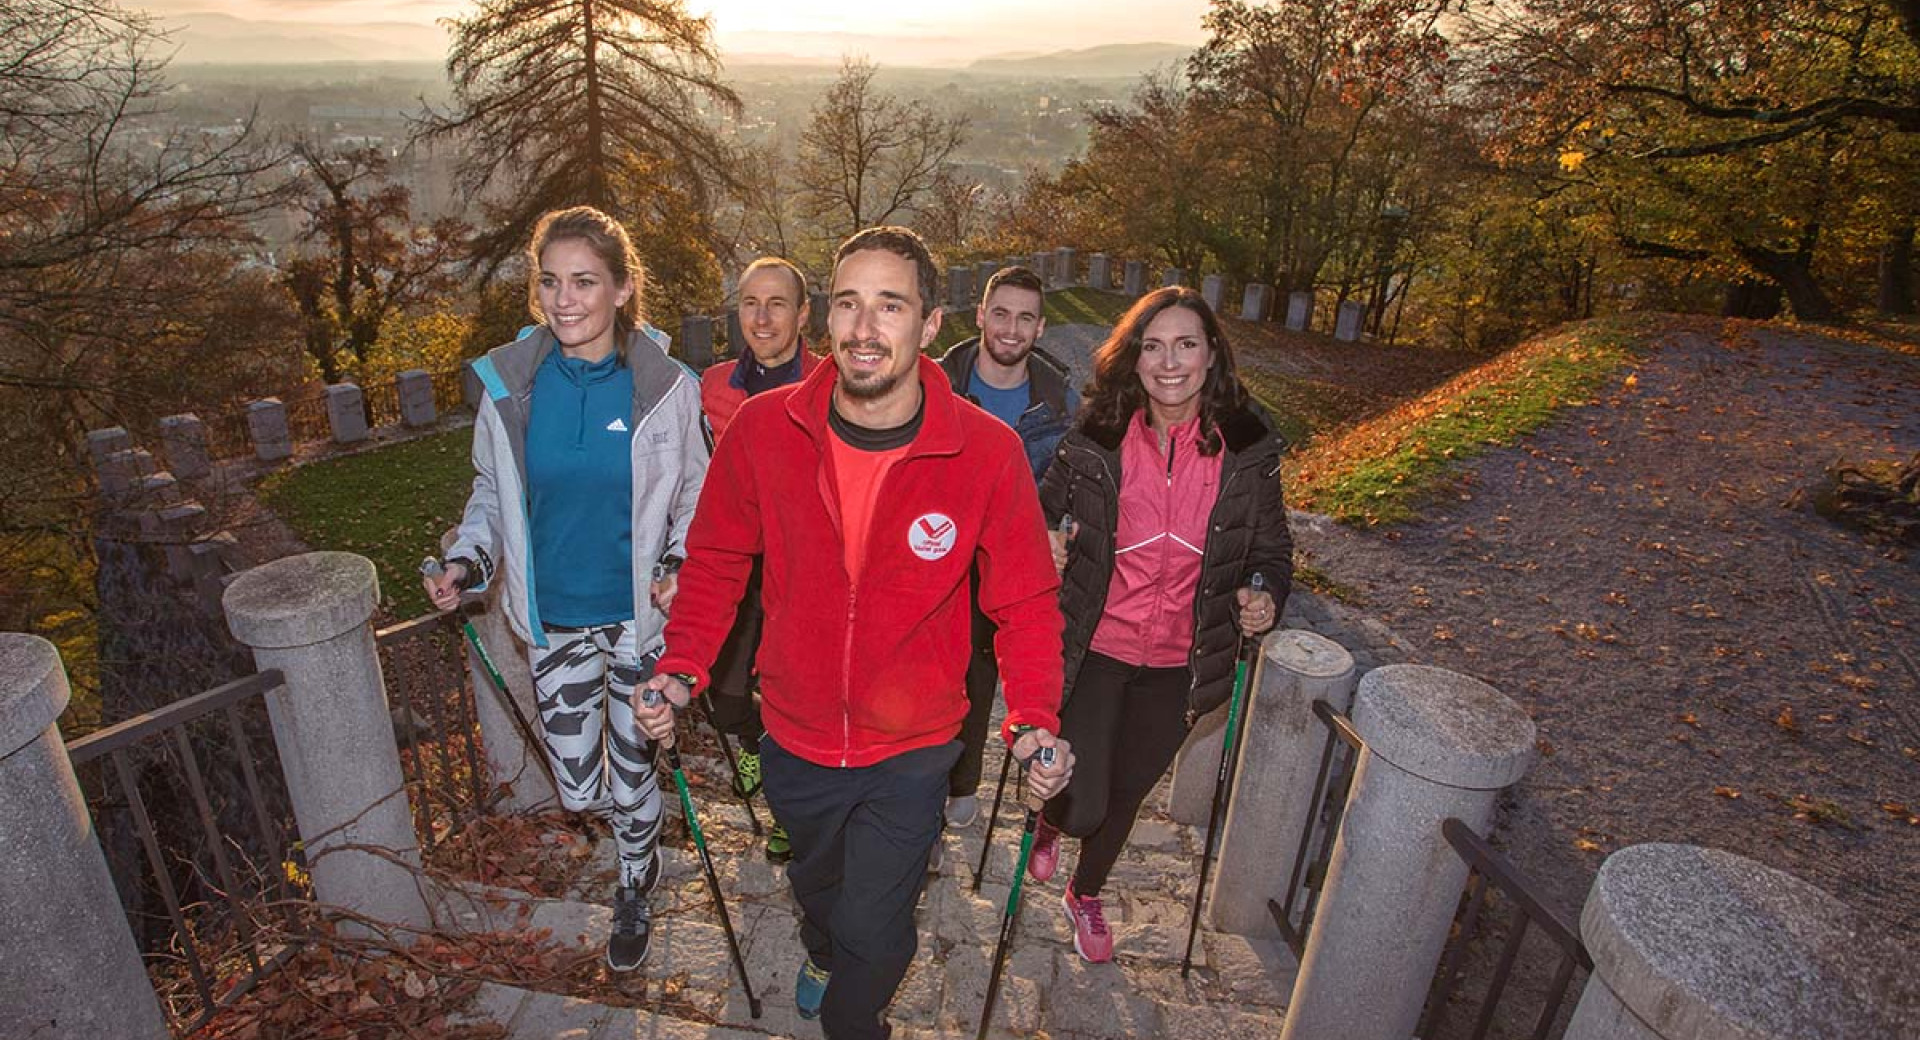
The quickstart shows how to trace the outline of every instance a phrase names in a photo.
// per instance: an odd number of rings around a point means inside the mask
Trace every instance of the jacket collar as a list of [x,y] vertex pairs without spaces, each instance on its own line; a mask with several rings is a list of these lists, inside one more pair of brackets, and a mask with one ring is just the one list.
[[[817,365],[819,359],[811,353],[803,336],[799,341],[796,357],[780,367],[785,367],[797,364],[797,376],[789,382],[798,382],[806,377]],[[750,353],[736,359],[731,370],[728,374],[728,384],[731,388],[745,392],[746,387],[746,366],[752,359]]]
[[[647,412],[668,393],[686,371],[665,353],[659,343],[640,330],[634,330],[621,349],[622,360],[633,369],[635,419]],[[546,325],[540,325],[521,339],[495,348],[488,355],[505,386],[516,399],[524,400],[531,393],[535,374],[548,353],[558,348],[558,342]]]
[[[1034,403],[1042,403],[1058,415],[1067,416],[1067,370],[1063,365],[1036,345],[1029,356],[1029,408]],[[956,392],[964,396],[970,396],[981,342],[977,335],[962,341],[948,350],[939,363]]]
[[[1219,418],[1219,427],[1225,449],[1235,455],[1245,455],[1264,440],[1271,439],[1275,453],[1285,447],[1286,442],[1271,426],[1270,422],[1259,405],[1249,402],[1248,406],[1230,411]],[[1089,414],[1079,425],[1080,432],[1102,450],[1109,453],[1117,453],[1132,418],[1116,427],[1096,424]]]
[[[922,427],[909,449],[908,455],[957,454],[965,443],[960,421],[958,399],[939,364],[922,354],[918,357],[918,372],[925,399]],[[804,429],[819,446],[833,436],[828,425],[828,413],[838,376],[837,365],[829,358],[812,371],[787,398],[786,407],[789,418]]]

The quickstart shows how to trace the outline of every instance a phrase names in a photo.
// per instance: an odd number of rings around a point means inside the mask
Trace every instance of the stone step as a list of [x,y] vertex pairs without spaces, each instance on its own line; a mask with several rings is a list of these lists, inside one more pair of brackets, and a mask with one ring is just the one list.
[[[1045,1035],[1061,1040],[1153,1035],[1178,1040],[1276,1034],[1297,966],[1282,943],[1202,931],[1189,980],[1179,974],[1202,830],[1179,824],[1166,815],[1166,783],[1153,796],[1108,887],[1108,916],[1117,941],[1115,963],[1087,965],[1075,955],[1061,897],[1065,872],[1044,885],[1028,882],[991,1034],[996,1037]],[[799,1019],[792,1002],[793,975],[804,956],[797,915],[781,868],[767,862],[749,833],[741,804],[716,781],[694,795],[736,933],[765,1014],[754,1021],[738,984],[697,853],[676,844],[677,826],[670,827],[663,851],[663,878],[652,899],[656,934],[649,960],[632,978],[638,992],[669,985],[684,1016],[606,1007],[567,997],[490,985],[474,1006],[477,1016],[508,1025],[510,1038],[549,1038],[818,1036],[818,1025]],[[930,878],[918,911],[919,950],[889,1014],[900,1040],[972,1034],[977,1024],[1018,841],[1018,812],[1003,809],[980,894],[971,889],[987,814],[984,805],[979,821],[943,835],[944,860]],[[564,900],[529,899],[516,927],[547,928],[558,941],[592,949],[602,945],[610,919],[611,881],[587,880]],[[725,776],[718,762],[700,763],[707,777]],[[608,839],[595,854],[611,864],[614,852]],[[989,755],[989,786],[998,762]]]

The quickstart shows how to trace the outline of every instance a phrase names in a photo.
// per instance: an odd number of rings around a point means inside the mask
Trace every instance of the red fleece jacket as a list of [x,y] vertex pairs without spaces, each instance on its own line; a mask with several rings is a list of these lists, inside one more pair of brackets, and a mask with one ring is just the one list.
[[978,562],[980,607],[999,627],[995,642],[1007,704],[1007,728],[1026,724],[1056,731],[1063,672],[1058,587],[1038,499],[1019,437],[1007,426],[953,393],[938,365],[923,357],[918,367],[926,401],[922,429],[884,480],[869,530],[862,581],[854,586],[843,563],[840,511],[831,467],[828,415],[837,369],[822,363],[800,384],[754,396],[732,418],[737,434],[720,439],[694,518],[658,671],[694,674],[702,685],[731,624],[755,555],[763,556],[764,633],[757,658],[765,726],[781,747],[817,765],[858,767],[954,739],[969,707],[963,683],[970,653],[969,571]]

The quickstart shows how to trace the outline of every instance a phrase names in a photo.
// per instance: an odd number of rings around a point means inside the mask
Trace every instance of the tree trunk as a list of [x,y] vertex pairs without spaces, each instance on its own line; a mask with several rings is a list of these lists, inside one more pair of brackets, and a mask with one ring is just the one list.
[[1767,319],[1777,317],[1782,307],[1782,289],[1777,283],[1763,279],[1745,278],[1729,285],[1723,298],[1722,316],[1732,318]]
[[1909,316],[1916,313],[1914,288],[1913,256],[1916,225],[1910,219],[1904,225],[1890,230],[1882,246],[1879,262],[1878,310],[1883,314],[1897,316]]
[[1740,251],[1746,261],[1783,291],[1795,317],[1800,321],[1822,323],[1838,322],[1842,316],[1839,309],[1815,280],[1810,269],[1810,251],[1789,252],[1752,246],[1741,246]]

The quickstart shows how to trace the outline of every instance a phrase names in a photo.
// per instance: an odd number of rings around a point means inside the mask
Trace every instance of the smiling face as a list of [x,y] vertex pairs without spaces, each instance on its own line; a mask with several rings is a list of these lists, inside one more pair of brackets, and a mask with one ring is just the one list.
[[766,266],[750,272],[740,283],[738,313],[747,348],[761,365],[771,367],[790,361],[800,344],[799,332],[808,319],[808,304],[789,270],[778,266]]
[[1147,395],[1150,417],[1158,428],[1184,421],[1198,414],[1200,398],[1213,358],[1203,321],[1198,313],[1183,306],[1171,306],[1154,316],[1145,329],[1135,370]]
[[537,291],[542,314],[566,354],[596,361],[614,349],[614,316],[632,295],[632,285],[618,281],[605,262],[588,243],[578,238],[555,239],[541,253]]
[[934,337],[940,325],[938,309],[923,316],[921,290],[914,261],[884,249],[864,249],[847,254],[836,266],[833,277],[828,328],[838,372],[838,391],[849,399],[874,405],[905,403],[909,418],[918,401],[918,364],[920,352]]
[[1033,290],[1011,285],[999,285],[979,307],[977,314],[982,347],[995,364],[1009,368],[1017,365],[1028,357],[1045,328],[1042,295]]

